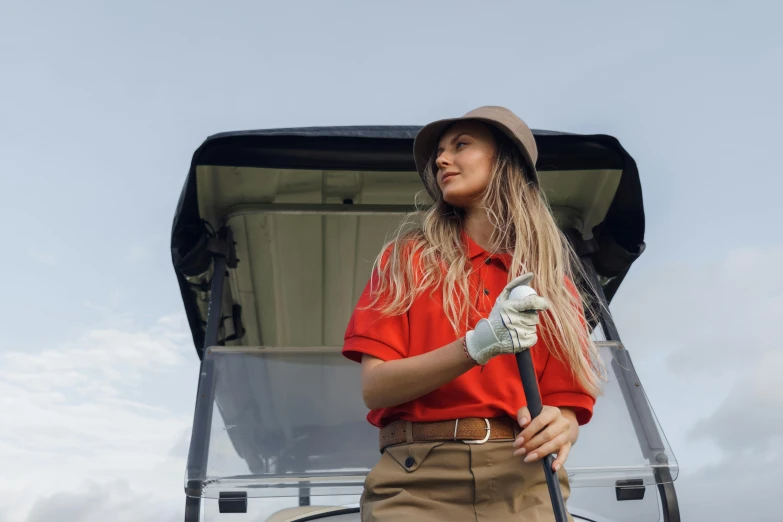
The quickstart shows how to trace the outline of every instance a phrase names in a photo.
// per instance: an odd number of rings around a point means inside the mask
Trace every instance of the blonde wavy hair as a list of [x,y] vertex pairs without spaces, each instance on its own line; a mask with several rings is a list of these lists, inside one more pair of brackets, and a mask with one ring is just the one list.
[[[495,138],[496,148],[492,177],[482,197],[493,230],[490,240],[490,253],[511,253],[508,281],[529,271],[535,274],[531,286],[551,303],[550,310],[542,314],[539,330],[552,354],[567,365],[582,388],[595,397],[601,393],[601,383],[604,379],[604,367],[586,324],[597,317],[594,308],[585,304],[601,302],[593,298],[586,300],[582,292],[595,292],[568,240],[556,223],[544,193],[527,175],[518,149],[493,126],[488,126]],[[386,244],[375,260],[372,290],[374,297],[368,307],[376,307],[384,314],[394,315],[405,313],[422,291],[441,289],[445,313],[458,337],[468,329],[469,312],[474,308],[469,297],[469,275],[472,270],[462,236],[465,211],[445,202],[436,181],[435,153],[426,168],[425,183],[430,194],[434,194],[434,204],[411,214],[400,224],[393,239]],[[569,290],[567,281],[573,282],[573,292]],[[415,256],[420,262],[411,262]],[[576,285],[581,281],[582,291]]]

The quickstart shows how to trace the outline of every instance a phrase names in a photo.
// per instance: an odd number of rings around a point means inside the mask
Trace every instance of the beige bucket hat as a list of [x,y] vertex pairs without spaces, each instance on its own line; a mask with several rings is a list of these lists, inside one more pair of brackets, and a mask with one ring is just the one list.
[[538,179],[535,167],[538,156],[537,146],[532,132],[526,123],[507,108],[496,106],[485,106],[473,110],[461,117],[438,120],[428,124],[421,128],[414,141],[414,157],[417,169],[426,187],[425,172],[426,165],[436,148],[441,136],[447,128],[458,121],[471,120],[477,120],[495,127],[505,134],[519,149],[525,162],[530,179],[538,184]]

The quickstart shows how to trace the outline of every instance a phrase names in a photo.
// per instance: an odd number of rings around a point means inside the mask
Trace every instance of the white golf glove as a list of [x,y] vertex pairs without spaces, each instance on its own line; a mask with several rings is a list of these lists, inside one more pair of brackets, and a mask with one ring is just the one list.
[[486,364],[492,357],[502,354],[514,354],[532,347],[537,341],[536,327],[539,322],[538,312],[549,309],[549,302],[529,288],[516,292],[525,296],[515,299],[510,297],[512,290],[518,287],[525,286],[533,279],[533,274],[527,273],[512,280],[499,295],[488,318],[479,320],[474,330],[467,331],[465,339],[468,353],[480,366]]

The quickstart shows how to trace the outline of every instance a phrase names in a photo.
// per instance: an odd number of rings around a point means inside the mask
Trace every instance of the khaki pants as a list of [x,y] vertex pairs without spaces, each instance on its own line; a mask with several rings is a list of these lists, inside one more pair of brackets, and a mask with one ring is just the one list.
[[[460,522],[465,521],[486,522],[518,521],[533,522],[550,522],[554,520],[551,502],[541,461],[525,464],[522,457],[513,457],[512,441],[490,441],[481,445],[471,445],[460,442],[427,442],[397,445],[386,448],[379,462],[367,476],[361,502],[361,522],[426,522],[433,521]],[[570,490],[566,470],[562,467],[558,473],[564,500],[570,496]]]

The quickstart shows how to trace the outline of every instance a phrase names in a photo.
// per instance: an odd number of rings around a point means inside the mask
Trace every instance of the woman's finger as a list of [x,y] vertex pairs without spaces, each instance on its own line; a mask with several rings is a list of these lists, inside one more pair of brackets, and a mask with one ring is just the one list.
[[529,440],[526,440],[522,446],[527,453],[535,451],[542,445],[555,438],[558,434],[557,428],[551,425],[534,436]]
[[525,440],[529,440],[545,427],[553,421],[560,412],[558,410],[545,406],[537,417],[535,417],[521,433],[521,438]]
[[[527,407],[521,407],[517,412],[517,418],[519,426],[524,429],[530,421],[530,415],[529,411]],[[522,431],[516,436],[516,437],[512,445],[515,448],[521,447],[524,441]]]
[[[520,447],[525,444],[529,452],[533,447],[528,447],[526,443],[532,440],[540,432],[549,426],[559,426],[568,422],[562,415],[558,408],[545,407],[541,414],[530,423],[527,428],[523,429],[517,439],[514,443],[514,447]],[[563,429],[569,429],[566,427]]]
[[552,453],[557,453],[563,446],[569,442],[566,434],[560,434],[550,441],[542,445],[528,454],[523,461],[528,462],[532,462]]
[[560,423],[551,423],[548,427],[520,446],[523,446],[526,453],[531,453],[537,451],[539,447],[550,441],[554,440],[565,431]]
[[570,452],[571,446],[571,441],[567,441],[557,453],[557,458],[553,462],[553,471],[557,472],[565,463]]
[[524,406],[518,410],[517,415],[517,419],[520,427],[524,428],[530,420],[530,414],[528,408]]

